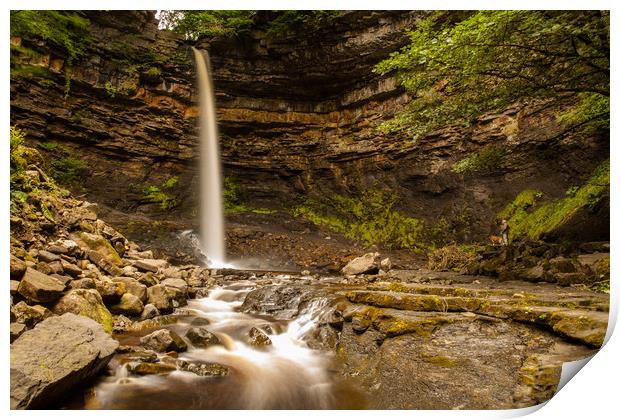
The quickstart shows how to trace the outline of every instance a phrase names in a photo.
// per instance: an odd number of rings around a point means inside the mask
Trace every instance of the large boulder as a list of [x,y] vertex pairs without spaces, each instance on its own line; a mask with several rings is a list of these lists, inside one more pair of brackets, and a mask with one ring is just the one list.
[[71,237],[85,253],[88,259],[99,268],[112,275],[120,275],[122,270],[118,267],[122,265],[122,261],[117,252],[107,239],[102,236],[85,232],[80,232],[77,234],[73,234]]
[[11,344],[10,357],[10,409],[44,408],[67,396],[75,386],[86,382],[106,366],[118,347],[118,342],[110,337],[98,323],[88,318],[69,313],[57,317],[51,317],[40,323],[34,329],[25,332]]
[[31,268],[27,268],[18,287],[18,293],[31,302],[38,303],[52,302],[60,298],[65,288],[64,283],[56,279]]
[[139,343],[144,347],[159,352],[177,351],[180,352],[187,350],[187,345],[181,337],[173,331],[165,329],[154,331],[154,332],[141,338]]
[[368,253],[360,257],[356,258],[351,261],[342,269],[342,273],[346,275],[369,274],[374,274],[378,273],[379,269],[379,253]]
[[113,325],[112,315],[104,304],[100,295],[96,290],[90,289],[74,289],[63,296],[53,307],[52,311],[57,314],[71,313],[87,317],[101,324],[106,332],[111,333]]
[[140,299],[134,295],[130,293],[125,293],[121,298],[119,303],[111,306],[110,311],[115,314],[140,315],[144,309],[144,305]]

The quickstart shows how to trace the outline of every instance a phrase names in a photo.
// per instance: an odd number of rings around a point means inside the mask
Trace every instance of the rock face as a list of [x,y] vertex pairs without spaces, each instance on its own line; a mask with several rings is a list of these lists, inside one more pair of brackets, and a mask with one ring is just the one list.
[[59,317],[52,317],[40,323],[33,329],[22,334],[11,346],[11,364],[10,375],[11,379],[10,400],[12,409],[35,408],[52,403],[67,395],[72,387],[87,380],[105,367],[117,348],[119,343],[105,333],[99,324],[88,318],[72,314],[65,314]]
[[[405,213],[435,223],[442,217],[454,225],[460,240],[483,239],[493,228],[494,215],[526,188],[542,190],[549,199],[562,197],[570,186],[581,183],[608,154],[608,135],[583,136],[566,133],[555,117],[558,109],[544,109],[544,104],[516,105],[497,115],[487,115],[467,129],[447,127],[410,143],[396,135],[382,134],[376,127],[407,105],[408,97],[392,76],[382,77],[372,72],[373,66],[407,43],[406,29],[413,28],[428,12],[349,11],[316,32],[275,40],[258,31],[236,39],[203,40],[198,46],[210,51],[218,108],[225,175],[239,180],[240,193],[252,204],[277,208],[297,195],[320,197],[377,187],[393,189],[401,198],[397,207]],[[36,78],[11,76],[11,122],[27,129],[32,138],[58,143],[88,166],[82,185],[94,200],[122,211],[139,207],[139,211],[178,221],[180,214],[187,216],[198,206],[192,199],[197,175],[193,161],[197,157],[195,77],[190,52],[180,36],[158,31],[152,12],[88,12],[93,40],[84,60],[73,64],[71,93],[64,99],[64,66],[50,77],[55,87],[44,87]],[[455,172],[452,165],[486,148],[493,146],[504,153],[497,169],[463,174]],[[173,176],[179,177],[173,192],[179,203],[176,210],[164,213],[157,204],[144,201],[141,192],[147,185],[158,186]],[[583,223],[590,228],[566,233],[589,241],[609,238],[608,203],[602,210],[586,216]],[[50,59],[44,63],[67,59],[46,46],[23,40],[19,41]],[[469,231],[459,228],[458,220],[470,220]],[[113,98],[106,94],[106,85],[117,90]],[[108,182],[111,171],[119,177],[115,183]]]

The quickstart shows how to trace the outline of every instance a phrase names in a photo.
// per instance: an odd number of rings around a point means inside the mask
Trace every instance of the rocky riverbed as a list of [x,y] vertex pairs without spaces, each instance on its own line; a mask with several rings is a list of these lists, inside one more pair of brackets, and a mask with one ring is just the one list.
[[[194,264],[175,265],[130,241],[97,216],[97,205],[72,198],[34,166],[24,173],[32,190],[11,216],[11,408],[351,408],[514,408],[536,404],[551,398],[557,386],[563,362],[590,356],[601,346],[606,332],[609,304],[608,294],[590,291],[581,284],[557,281],[562,271],[576,271],[575,264],[587,257],[562,260],[548,253],[533,267],[544,267],[542,276],[524,281],[523,276],[497,278],[478,273],[496,254],[477,262],[476,274],[397,268],[379,253],[369,253],[348,263],[338,275],[315,271],[287,272],[210,269]],[[587,270],[571,277],[583,280]]]

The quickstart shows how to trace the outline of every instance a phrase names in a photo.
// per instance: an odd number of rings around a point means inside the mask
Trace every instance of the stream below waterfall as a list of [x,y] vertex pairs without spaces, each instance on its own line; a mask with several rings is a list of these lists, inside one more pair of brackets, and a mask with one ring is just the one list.
[[[117,354],[109,365],[109,375],[103,377],[91,388],[85,391],[83,401],[70,404],[69,408],[108,409],[349,409],[364,408],[365,402],[360,393],[338,377],[333,353],[310,348],[304,339],[317,325],[317,319],[328,302],[323,296],[313,299],[291,319],[282,319],[286,312],[277,317],[244,313],[239,310],[249,292],[258,287],[251,279],[233,282],[212,290],[207,297],[191,300],[175,317],[176,323],[133,332],[126,332],[115,336],[122,346],[140,346],[140,338],[157,329],[168,328],[183,337],[192,326],[203,325],[219,339],[220,344],[204,348],[195,347],[188,343],[188,350],[179,354],[157,354],[157,361],[185,365],[217,364],[229,367],[228,375],[219,376],[202,376],[180,369],[165,373],[141,375],[132,374],[128,368],[134,362],[124,354]],[[272,345],[257,347],[247,343],[247,333],[253,327],[258,328],[268,336]]]

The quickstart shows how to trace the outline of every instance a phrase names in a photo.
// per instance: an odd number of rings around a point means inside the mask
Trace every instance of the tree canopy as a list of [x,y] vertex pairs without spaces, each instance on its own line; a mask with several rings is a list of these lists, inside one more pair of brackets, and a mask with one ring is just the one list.
[[543,98],[554,100],[576,95],[579,104],[559,118],[572,125],[583,129],[595,129],[609,126],[610,33],[609,28],[609,13],[602,11],[480,11],[470,13],[456,22],[450,12],[439,12],[423,20],[410,33],[410,44],[377,65],[374,71],[380,74],[395,72],[400,82],[413,97],[408,110],[381,126],[386,131],[403,131],[414,138],[447,124],[458,123],[468,125],[486,112],[500,112],[513,103],[530,98]]
[[300,29],[311,30],[339,15],[339,11],[301,10],[271,11],[237,10],[165,10],[160,12],[160,21],[165,28],[183,34],[189,39],[196,39],[206,36],[240,36],[254,29],[264,30],[270,37],[277,38],[291,33]]
[[17,36],[35,39],[42,39],[64,50],[70,59],[75,59],[82,55],[85,51],[89,38],[87,30],[91,22],[80,12],[66,11],[40,10],[19,10],[10,12],[10,32],[11,36]]

